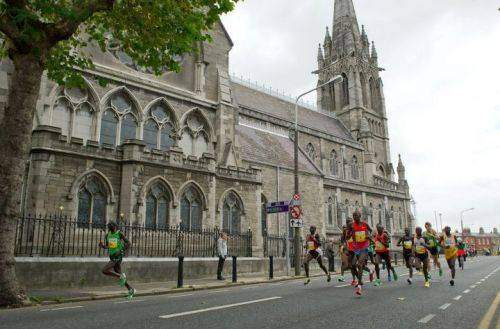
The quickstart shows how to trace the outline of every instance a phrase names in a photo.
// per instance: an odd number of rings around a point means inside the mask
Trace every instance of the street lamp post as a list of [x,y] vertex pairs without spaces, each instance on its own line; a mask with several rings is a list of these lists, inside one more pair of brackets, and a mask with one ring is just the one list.
[[440,223],[440,230],[442,231],[443,230],[442,221],[442,213],[439,213]]
[[473,206],[472,208],[466,209],[461,211],[460,214],[461,230],[462,238],[463,236],[463,214],[468,211],[471,211],[475,209]]
[[[321,84],[314,88],[300,95],[296,98],[295,105],[295,113],[294,136],[294,193],[299,195],[299,186],[298,163],[298,147],[299,143],[298,118],[298,103],[302,97],[324,86],[337,82],[342,82],[343,78],[339,75],[335,76],[325,83]],[[295,256],[294,254],[295,275],[298,276],[300,275],[300,270],[301,266],[300,262],[301,256],[300,249],[301,251],[300,240],[300,228],[296,227],[294,229],[294,246]]]

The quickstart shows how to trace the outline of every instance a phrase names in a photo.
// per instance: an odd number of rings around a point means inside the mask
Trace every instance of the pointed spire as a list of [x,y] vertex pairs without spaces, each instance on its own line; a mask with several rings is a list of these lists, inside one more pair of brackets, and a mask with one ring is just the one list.
[[369,59],[370,55],[370,45],[367,34],[366,33],[364,25],[362,25],[362,32],[361,37],[362,49],[363,57],[367,60]]
[[397,169],[399,182],[401,182],[405,180],[405,168],[402,161],[401,156],[402,155],[398,154],[398,162]]
[[318,53],[317,58],[318,64],[318,68],[322,68],[324,65],[324,59],[323,52],[321,44],[319,44],[318,47]]
[[338,52],[343,55],[349,54],[353,52],[360,52],[362,48],[361,41],[361,37],[354,7],[352,0],[335,0],[334,9],[334,16],[332,33],[333,47]]
[[329,30],[328,26],[326,27],[324,43],[325,46],[329,44],[330,46],[332,42],[332,40]]
[[327,61],[331,58],[332,52],[332,41],[330,33],[328,27],[326,27],[325,37],[323,47],[324,45],[324,57]]
[[378,56],[374,41],[372,41],[371,56],[373,60],[378,60]]

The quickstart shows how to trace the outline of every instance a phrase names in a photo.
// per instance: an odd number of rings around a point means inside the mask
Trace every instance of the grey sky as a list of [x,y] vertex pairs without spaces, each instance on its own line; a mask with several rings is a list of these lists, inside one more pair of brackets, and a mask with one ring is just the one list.
[[[499,0],[354,0],[359,23],[364,24],[370,39],[376,42],[380,65],[387,70],[382,75],[389,119],[392,159],[396,163],[398,153],[402,154],[412,192],[417,202],[417,214],[420,224],[430,218],[434,223],[434,209],[443,214],[443,223],[458,228],[460,210],[472,207],[477,209],[464,215],[465,225],[476,230],[483,225],[487,231],[500,225],[500,15]],[[333,0],[247,0],[239,4],[234,12],[222,18],[235,44],[231,54],[231,72],[295,95],[315,85],[317,79],[310,72],[315,69],[318,43],[323,42],[325,27],[332,25]]]

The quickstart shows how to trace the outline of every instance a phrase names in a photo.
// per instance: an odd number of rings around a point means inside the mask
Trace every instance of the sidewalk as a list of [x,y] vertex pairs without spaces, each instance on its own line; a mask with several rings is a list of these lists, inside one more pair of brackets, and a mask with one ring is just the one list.
[[[238,286],[276,282],[301,279],[305,276],[285,276],[276,274],[272,281],[266,276],[260,275],[239,275],[236,283],[231,283],[231,277],[226,277],[226,281],[221,281],[214,279],[206,279],[184,280],[184,284],[183,288],[177,288],[177,282],[173,281],[144,283],[138,283],[130,282],[136,290],[136,296],[143,296],[180,293],[184,292],[214,289]],[[29,290],[27,293],[31,301],[38,304],[49,304],[98,300],[126,297],[126,289],[117,284],[101,287],[59,289],[37,290]],[[319,271],[312,271],[311,276],[325,275]],[[109,282],[113,282],[111,278]]]

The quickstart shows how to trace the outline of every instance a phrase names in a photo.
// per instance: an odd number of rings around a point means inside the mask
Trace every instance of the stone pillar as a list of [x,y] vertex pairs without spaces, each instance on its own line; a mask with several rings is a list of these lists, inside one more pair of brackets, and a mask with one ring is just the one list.
[[135,180],[138,176],[142,174],[143,169],[140,163],[145,146],[144,142],[140,140],[128,140],[123,143],[123,152],[122,175],[120,190],[120,209],[119,213],[124,215],[124,220],[127,225],[134,224],[142,225],[145,223],[139,223],[138,208],[138,201],[137,199],[139,191],[139,187],[136,185]]

